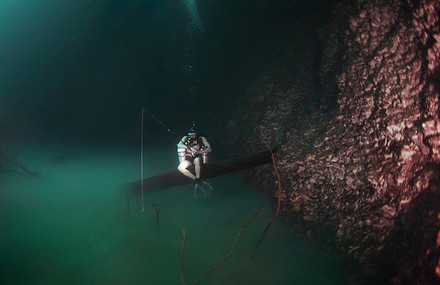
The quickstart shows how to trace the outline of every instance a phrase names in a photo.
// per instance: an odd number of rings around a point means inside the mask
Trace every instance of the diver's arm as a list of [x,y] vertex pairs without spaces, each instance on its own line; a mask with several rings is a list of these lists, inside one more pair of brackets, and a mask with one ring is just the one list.
[[187,141],[188,137],[189,136],[184,136],[179,142],[177,145],[177,148],[178,152],[186,152],[187,154],[191,154],[193,157],[197,152],[197,150],[192,147],[187,146],[185,143]]
[[177,149],[179,150],[182,149],[186,151],[187,150],[189,150],[189,148],[186,144],[185,146],[185,142],[187,141],[187,136],[186,136],[182,137],[182,138],[177,145]]
[[204,149],[198,151],[198,153],[202,154],[204,153],[208,153],[212,151],[212,149],[208,141],[205,137],[201,137],[202,140],[205,147]]

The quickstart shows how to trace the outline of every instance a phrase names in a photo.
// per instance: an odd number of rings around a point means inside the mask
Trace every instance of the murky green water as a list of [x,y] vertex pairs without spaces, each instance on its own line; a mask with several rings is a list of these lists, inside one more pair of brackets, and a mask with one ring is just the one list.
[[[182,230],[187,231],[183,265],[186,284],[191,284],[206,271],[228,255],[241,226],[251,219],[257,208],[261,207],[256,221],[245,229],[231,258],[198,284],[344,284],[345,280],[335,260],[310,249],[306,241],[298,239],[283,223],[281,217],[273,224],[253,259],[249,257],[264,228],[273,215],[270,200],[266,195],[240,181],[236,175],[230,175],[211,180],[216,192],[209,200],[197,200],[193,198],[191,186],[179,187],[159,192],[144,194],[145,215],[141,215],[141,197],[133,195],[126,196],[121,184],[139,179],[139,157],[137,152],[120,149],[103,149],[99,147],[67,148],[34,145],[25,147],[18,157],[31,168],[39,172],[43,177],[30,177],[18,174],[5,175],[0,182],[0,284],[181,284],[181,256]],[[146,152],[146,177],[175,166],[167,160],[174,157],[173,153],[150,150]],[[156,203],[160,209],[159,225],[156,224],[156,213],[151,204]]]

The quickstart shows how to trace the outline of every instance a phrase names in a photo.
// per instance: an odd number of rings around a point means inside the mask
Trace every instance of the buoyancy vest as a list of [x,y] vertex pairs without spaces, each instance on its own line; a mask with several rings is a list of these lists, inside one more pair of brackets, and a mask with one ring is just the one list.
[[207,148],[205,144],[204,145],[203,140],[201,136],[198,136],[194,139],[190,139],[188,136],[184,144],[187,146],[191,147],[195,146],[199,146],[199,149],[202,150],[206,148]]
[[[203,137],[199,136],[198,135],[195,139],[190,139],[188,136],[184,142],[182,139],[182,143],[188,147],[193,147],[198,146],[198,149],[201,150],[208,148],[203,142]],[[178,148],[178,154],[179,160],[186,160],[186,157],[192,157],[188,149],[184,148]],[[208,153],[204,153],[202,154],[197,155],[197,157],[201,157],[202,159],[203,164],[207,164],[208,162]]]

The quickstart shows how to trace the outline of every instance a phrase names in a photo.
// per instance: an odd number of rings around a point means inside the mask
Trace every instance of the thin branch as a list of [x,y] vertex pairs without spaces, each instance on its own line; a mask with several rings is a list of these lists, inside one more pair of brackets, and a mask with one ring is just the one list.
[[268,147],[271,153],[271,156],[274,169],[278,182],[278,201],[277,208],[276,212],[270,221],[266,226],[263,232],[254,248],[250,257],[252,259],[255,255],[260,245],[264,239],[268,231],[271,226],[280,215],[281,203],[281,193],[282,191],[281,180],[276,163],[275,155],[274,154],[269,144],[268,143]]
[[260,207],[258,207],[252,219],[250,219],[247,223],[242,226],[238,233],[236,237],[233,245],[228,255],[225,257],[219,262],[208,270],[203,274],[195,281],[191,284],[196,284],[205,278],[223,264],[229,260],[232,256],[242,234],[247,227],[255,221],[260,209]]
[[186,232],[184,228],[182,231],[183,236],[183,240],[181,244],[181,253],[180,258],[181,256],[180,263],[180,269],[181,279],[182,285],[185,285],[184,270],[184,252],[186,240]]
[[153,203],[152,206],[156,213],[156,227],[159,228],[159,219],[160,209],[157,204]]
[[269,143],[268,146],[268,147],[271,153],[271,156],[274,169],[278,182],[278,201],[277,208],[275,216],[277,217],[280,215],[281,203],[281,194],[282,190],[281,179],[279,173],[278,168],[276,164],[275,154],[274,154],[272,149],[271,148]]
[[[8,158],[6,154],[2,152],[0,152],[0,161],[4,161],[6,165],[10,164],[9,165],[17,167],[23,172],[26,174],[33,176],[40,176],[39,174],[30,170],[24,165],[20,163],[19,163],[17,158],[18,154],[16,152],[15,157],[15,159],[12,159]],[[3,170],[8,171],[6,167],[5,166]],[[9,170],[11,173],[12,172],[15,170]]]

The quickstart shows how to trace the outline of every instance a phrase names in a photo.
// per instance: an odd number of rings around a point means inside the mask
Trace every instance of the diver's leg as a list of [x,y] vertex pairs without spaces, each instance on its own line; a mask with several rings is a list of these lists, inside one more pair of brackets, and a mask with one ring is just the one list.
[[180,172],[189,178],[193,180],[194,180],[197,178],[187,169],[190,165],[191,167],[191,162],[186,160],[185,160],[181,162],[177,168]]
[[[213,192],[213,189],[209,182],[205,181],[207,180],[200,179],[201,175],[202,163],[202,158],[198,157],[194,160],[194,161],[196,176],[196,180],[195,191],[200,190],[197,192],[201,192],[202,196],[201,197],[206,199],[210,197],[212,192]],[[197,196],[200,197],[200,195]]]
[[195,172],[195,178],[198,179],[200,178],[201,174],[201,159],[200,157],[196,157],[194,160]]
[[200,157],[196,157],[193,162],[195,167],[195,176],[194,193],[194,197],[197,198],[206,198],[205,190],[201,186],[200,182],[201,166],[201,161]]

